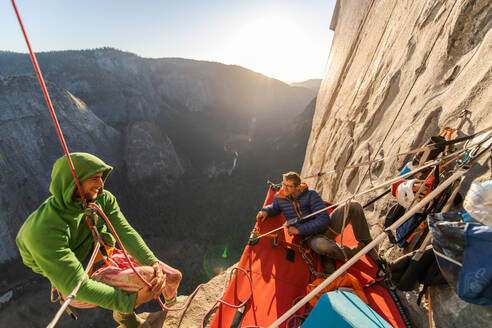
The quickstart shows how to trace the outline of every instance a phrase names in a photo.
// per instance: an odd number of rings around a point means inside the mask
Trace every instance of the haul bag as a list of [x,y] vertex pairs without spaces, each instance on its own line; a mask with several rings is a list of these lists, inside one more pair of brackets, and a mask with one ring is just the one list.
[[349,328],[391,328],[392,326],[353,293],[342,291],[334,291],[326,293],[322,296],[301,327],[303,328],[326,327]]
[[490,261],[490,250],[492,247],[492,228],[475,222],[463,223],[463,217],[464,211],[458,211],[447,213],[440,213],[429,216],[429,225],[432,236],[432,243],[438,264],[444,276],[450,285],[456,288],[458,296],[465,301],[474,304],[488,306],[492,306],[492,261]]
[[447,282],[441,274],[431,245],[428,245],[422,253],[420,258],[416,257],[417,251],[412,252],[401,257],[389,264],[391,275],[391,279],[394,285],[396,285],[399,290],[406,291],[412,290],[418,287],[418,284],[423,284],[427,286],[434,286],[444,284]]

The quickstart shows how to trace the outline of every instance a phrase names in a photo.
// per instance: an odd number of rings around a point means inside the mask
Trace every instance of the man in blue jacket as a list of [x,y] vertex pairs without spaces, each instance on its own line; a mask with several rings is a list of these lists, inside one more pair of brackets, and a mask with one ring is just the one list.
[[[353,247],[344,246],[340,248],[334,239],[342,230],[345,211],[345,205],[337,207],[329,216],[328,211],[323,211],[303,222],[288,226],[288,235],[299,235],[304,238],[311,236],[308,240],[309,247],[322,256],[323,270],[327,274],[335,271],[335,260],[343,261],[351,257],[372,241],[367,222],[361,205],[356,202],[351,202],[349,208],[345,226],[351,221],[355,237],[359,244]],[[309,190],[306,184],[301,182],[300,175],[294,171],[283,174],[282,187],[275,196],[272,204],[261,209],[257,216],[264,221],[269,216],[275,216],[282,212],[287,220],[306,216],[327,207],[317,192],[313,190]],[[377,252],[373,249],[369,254],[376,262],[380,262]]]

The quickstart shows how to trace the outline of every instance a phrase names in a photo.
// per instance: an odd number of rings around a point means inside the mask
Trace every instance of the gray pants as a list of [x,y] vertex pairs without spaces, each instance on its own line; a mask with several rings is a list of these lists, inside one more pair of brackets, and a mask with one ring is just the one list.
[[[327,229],[324,233],[325,237],[317,235],[311,237],[308,241],[308,243],[311,249],[322,256],[323,271],[327,273],[333,272],[335,268],[335,260],[343,261],[345,258],[344,254],[341,249],[334,240],[336,236],[335,231],[338,235],[346,225],[351,222],[355,238],[359,243],[359,248],[363,247],[372,241],[365,215],[364,214],[362,206],[357,202],[351,202],[348,212],[348,216],[343,227],[345,205],[337,207],[330,215],[330,229]],[[359,251],[356,247],[353,251]],[[354,254],[348,254],[350,258]]]

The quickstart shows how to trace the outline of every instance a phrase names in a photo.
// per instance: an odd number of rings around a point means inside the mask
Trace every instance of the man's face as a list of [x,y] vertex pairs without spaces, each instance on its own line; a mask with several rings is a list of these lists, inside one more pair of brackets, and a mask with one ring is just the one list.
[[284,192],[286,196],[294,196],[296,195],[298,190],[298,186],[295,185],[294,181],[290,180],[285,180],[287,179],[283,178],[282,187]]
[[[81,188],[86,200],[92,201],[96,199],[100,190],[104,185],[102,178],[103,173],[102,172],[92,176],[81,182]],[[78,192],[76,189],[76,194],[78,194]]]

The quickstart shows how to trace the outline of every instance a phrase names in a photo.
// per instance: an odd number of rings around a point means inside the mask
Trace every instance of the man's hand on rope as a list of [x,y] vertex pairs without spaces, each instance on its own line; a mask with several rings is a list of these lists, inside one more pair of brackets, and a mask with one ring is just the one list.
[[154,299],[158,298],[159,297],[161,293],[166,280],[162,268],[159,263],[160,262],[154,262],[156,263],[152,264],[152,268],[154,269],[154,277],[150,282],[152,286],[152,292],[154,295]]
[[299,235],[300,233],[298,229],[294,226],[288,226],[288,231],[287,231],[289,235],[290,236],[295,235]]
[[268,215],[269,214],[265,211],[259,211],[257,215],[257,220],[261,220],[261,222],[263,222],[267,219]]

